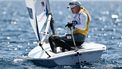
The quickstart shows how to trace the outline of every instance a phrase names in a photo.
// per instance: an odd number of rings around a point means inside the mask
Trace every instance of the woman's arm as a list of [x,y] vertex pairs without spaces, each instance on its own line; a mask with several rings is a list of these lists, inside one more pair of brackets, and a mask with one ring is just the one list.
[[88,11],[89,10],[86,10],[83,6],[83,8],[82,12],[87,15],[87,24],[89,24],[91,20],[91,17]]

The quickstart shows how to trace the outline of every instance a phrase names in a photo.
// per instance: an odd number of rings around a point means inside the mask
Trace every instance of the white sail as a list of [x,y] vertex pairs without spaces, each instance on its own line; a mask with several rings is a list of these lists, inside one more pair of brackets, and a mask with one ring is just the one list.
[[30,21],[34,31],[38,39],[40,40],[40,34],[39,34],[41,31],[44,25],[47,21],[48,15],[50,13],[50,9],[49,0],[25,0],[29,14],[30,18]]

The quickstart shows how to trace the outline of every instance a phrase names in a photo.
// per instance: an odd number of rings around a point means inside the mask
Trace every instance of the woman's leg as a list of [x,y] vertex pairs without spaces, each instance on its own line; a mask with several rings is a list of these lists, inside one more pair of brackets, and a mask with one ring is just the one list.
[[56,45],[54,41],[55,41],[54,38],[54,36],[50,36],[49,39],[49,41],[52,52],[56,53],[57,52],[56,49]]

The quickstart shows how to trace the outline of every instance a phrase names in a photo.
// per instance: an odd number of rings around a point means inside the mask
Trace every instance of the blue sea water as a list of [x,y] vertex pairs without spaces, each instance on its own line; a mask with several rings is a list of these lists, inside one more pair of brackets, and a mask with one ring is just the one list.
[[[0,69],[48,69],[48,68],[36,66],[30,62],[19,61],[19,62],[14,60],[18,58],[18,57],[27,56],[28,52],[36,46],[36,42],[37,40],[35,35],[29,22],[28,14],[24,1],[19,0],[17,1],[11,1],[7,0],[5,1],[0,1]],[[122,67],[122,43],[122,8],[121,1],[117,2],[118,1],[108,1],[110,2],[102,1],[85,1],[81,3],[84,6],[88,9],[91,15],[92,20],[90,26],[90,31],[86,41],[94,42],[104,44],[107,46],[107,51],[102,55],[101,60],[97,63],[91,64],[93,65],[83,67],[83,69],[121,69]],[[71,12],[66,8],[68,3],[63,1],[51,1],[51,7],[53,15],[55,22],[55,27],[58,28],[64,28],[65,25],[67,21],[68,16],[70,16]],[[71,68],[73,67],[67,66],[57,66],[59,67],[51,68],[52,69],[78,69],[77,67]]]

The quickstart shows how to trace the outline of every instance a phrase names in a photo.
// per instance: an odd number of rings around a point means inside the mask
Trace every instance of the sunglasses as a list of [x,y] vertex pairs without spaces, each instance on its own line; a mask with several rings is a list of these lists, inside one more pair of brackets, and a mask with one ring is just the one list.
[[77,5],[74,3],[69,3],[69,5]]

